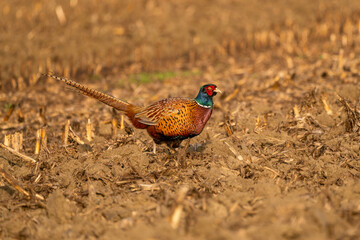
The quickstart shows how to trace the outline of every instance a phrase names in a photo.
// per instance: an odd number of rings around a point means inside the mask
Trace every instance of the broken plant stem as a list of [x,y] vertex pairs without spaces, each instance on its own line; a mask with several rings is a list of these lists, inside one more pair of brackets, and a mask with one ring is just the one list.
[[69,127],[69,136],[76,142],[81,145],[85,144],[84,141],[82,141],[80,137],[73,131],[71,127]]
[[24,160],[32,163],[36,163],[37,161],[34,159],[18,152],[11,148],[0,143],[0,147],[1,147],[7,150],[13,154],[19,157]]
[[[7,173],[4,169],[0,167],[0,176],[2,176],[6,181],[10,185],[13,187],[22,194],[26,196],[27,199],[29,199],[31,198],[31,194],[27,191],[20,185],[19,181],[14,178],[14,177]],[[40,200],[44,200],[44,197],[36,193],[33,196],[38,199]]]
[[7,173],[0,167],[0,175],[13,187],[18,191],[24,195],[29,199],[30,197],[30,193],[26,191],[26,190],[22,188],[16,179],[11,176],[11,175]]

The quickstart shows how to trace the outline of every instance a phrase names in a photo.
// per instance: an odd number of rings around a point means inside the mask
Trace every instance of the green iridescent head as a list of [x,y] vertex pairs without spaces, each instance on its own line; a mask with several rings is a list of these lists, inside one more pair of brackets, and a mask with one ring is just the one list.
[[212,84],[206,84],[200,88],[200,90],[196,98],[195,99],[196,102],[200,105],[207,108],[212,108],[213,106],[213,102],[212,98],[218,93],[222,93],[221,92],[217,87],[216,85]]

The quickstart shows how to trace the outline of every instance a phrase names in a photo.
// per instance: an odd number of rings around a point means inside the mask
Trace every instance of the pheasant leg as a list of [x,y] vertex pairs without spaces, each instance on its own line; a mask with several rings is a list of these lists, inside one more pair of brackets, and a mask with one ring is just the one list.
[[184,148],[179,149],[177,158],[178,160],[178,161],[182,167],[185,167],[186,165],[186,152],[189,147],[190,143],[190,139],[187,139]]
[[153,154],[156,154],[156,145],[157,145],[154,141],[153,143]]

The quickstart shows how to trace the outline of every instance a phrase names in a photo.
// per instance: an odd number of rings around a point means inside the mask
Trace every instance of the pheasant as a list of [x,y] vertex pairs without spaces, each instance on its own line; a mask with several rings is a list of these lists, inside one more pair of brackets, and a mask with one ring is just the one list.
[[148,133],[154,140],[154,154],[156,151],[156,144],[166,143],[171,148],[178,148],[183,140],[194,137],[200,134],[212,114],[214,104],[212,99],[216,94],[222,92],[213,84],[207,84],[201,87],[197,96],[195,99],[183,98],[178,97],[174,98],[167,98],[156,102],[146,107],[141,107],[116,98],[93,89],[69,79],[48,74],[43,75],[61,81],[70,86],[77,89],[83,94],[96,99],[124,113],[136,128],[142,129],[146,129]]

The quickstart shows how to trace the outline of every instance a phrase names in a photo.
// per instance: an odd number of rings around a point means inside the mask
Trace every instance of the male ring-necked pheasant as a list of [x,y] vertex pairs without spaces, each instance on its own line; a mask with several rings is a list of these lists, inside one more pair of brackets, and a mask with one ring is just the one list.
[[151,136],[156,144],[166,143],[169,147],[178,148],[182,140],[196,136],[200,134],[212,114],[213,108],[213,98],[216,94],[222,92],[213,84],[208,84],[201,87],[196,99],[180,98],[169,98],[161,100],[145,107],[137,106],[85,86],[69,79],[48,74],[43,75],[63,82],[79,90],[83,94],[92,97],[126,114],[136,128],[147,129],[148,134]]

